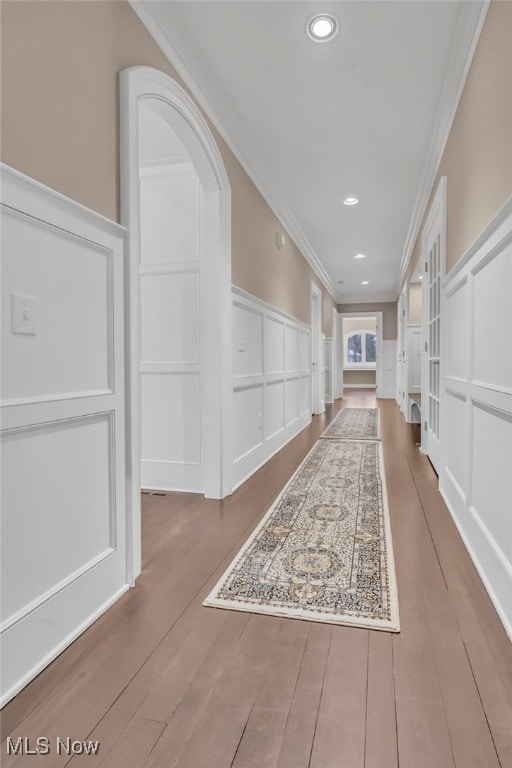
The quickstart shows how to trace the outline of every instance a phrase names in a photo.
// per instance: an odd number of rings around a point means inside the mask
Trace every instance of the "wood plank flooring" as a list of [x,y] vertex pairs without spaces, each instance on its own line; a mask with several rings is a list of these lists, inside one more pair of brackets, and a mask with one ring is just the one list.
[[[401,634],[393,634],[201,607],[201,603],[271,503],[341,405],[371,407],[376,403],[373,393],[354,390],[301,433],[229,498],[219,502],[181,493],[143,496],[143,573],[132,589],[2,710],[2,766],[129,768],[464,768],[512,768],[512,647],[437,490],[435,473],[416,445],[417,433],[405,423],[394,401],[380,401],[385,466],[398,582]],[[6,756],[6,736],[88,739],[101,741],[98,756]]]

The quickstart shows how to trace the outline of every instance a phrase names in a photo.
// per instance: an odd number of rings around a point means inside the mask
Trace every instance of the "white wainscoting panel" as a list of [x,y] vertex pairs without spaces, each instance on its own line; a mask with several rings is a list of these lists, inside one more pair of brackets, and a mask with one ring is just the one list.
[[191,163],[177,165],[140,169],[140,214],[145,226],[141,227],[141,261],[146,264],[177,263],[196,261],[198,252],[200,235],[199,218],[200,184],[198,176]]
[[309,327],[240,289],[233,286],[233,481],[236,488],[311,421],[310,370],[309,354],[310,344],[310,331]]
[[387,398],[396,399],[397,389],[397,340],[382,340],[382,347],[383,360],[382,367],[382,391],[381,398]]
[[[1,699],[2,706],[47,665],[127,589],[125,468],[123,228],[6,166],[1,166],[2,280],[2,500]],[[11,318],[12,293],[33,297],[34,334],[18,334]]]
[[440,489],[508,634],[512,637],[512,360],[510,297],[512,293],[512,201],[509,201],[461,261],[447,276],[444,282],[446,317],[443,327],[446,362],[441,405],[442,470],[440,476]]
[[201,303],[201,190],[198,175],[189,163],[140,169],[141,261],[139,266],[140,294],[140,367],[141,483],[144,488],[198,492],[204,490],[204,483],[201,450],[201,389],[203,385],[200,343]]

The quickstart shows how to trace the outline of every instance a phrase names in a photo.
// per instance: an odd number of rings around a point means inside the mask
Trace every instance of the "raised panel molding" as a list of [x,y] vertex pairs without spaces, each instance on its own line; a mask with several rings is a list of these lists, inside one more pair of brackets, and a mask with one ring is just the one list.
[[311,418],[310,404],[309,327],[278,309],[234,286],[232,290],[233,314],[233,480],[235,489],[310,422]]
[[512,639],[512,482],[510,470],[510,449],[512,445],[512,350],[510,343],[510,296],[512,292],[512,198],[476,241],[462,261],[447,275],[443,286],[446,314],[443,331],[448,373],[444,377],[441,393],[442,433],[442,466],[440,476],[440,490],[507,632]]
[[396,399],[397,385],[397,340],[382,340],[382,347],[383,356],[382,375],[383,379],[382,386],[382,398]]
[[[2,403],[2,559],[1,690],[0,707],[8,702],[127,589],[124,328],[124,228],[5,165],[0,165],[2,233],[3,338],[1,359],[4,373],[8,372],[7,401]],[[10,294],[14,292],[35,296],[35,335],[19,335],[11,332]]]

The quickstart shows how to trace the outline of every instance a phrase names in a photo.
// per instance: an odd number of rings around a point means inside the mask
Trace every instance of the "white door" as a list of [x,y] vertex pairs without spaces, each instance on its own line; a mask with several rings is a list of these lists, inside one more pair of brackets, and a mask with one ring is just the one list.
[[437,472],[439,472],[440,462],[440,337],[441,311],[441,231],[436,227],[431,232],[427,241],[427,252],[426,273],[424,278],[426,297],[426,338],[425,342],[426,362],[425,370],[426,396],[423,408],[426,427],[426,452]]
[[408,377],[407,387],[408,393],[421,393],[421,365],[422,351],[421,344],[422,338],[421,327],[409,326],[407,330],[408,335],[407,352],[407,367]]
[[405,286],[399,300],[398,310],[399,312],[398,318],[399,322],[399,356],[398,354],[399,366],[398,376],[399,382],[399,403],[401,409],[405,416],[407,405],[407,370],[406,327],[407,301],[407,287]]

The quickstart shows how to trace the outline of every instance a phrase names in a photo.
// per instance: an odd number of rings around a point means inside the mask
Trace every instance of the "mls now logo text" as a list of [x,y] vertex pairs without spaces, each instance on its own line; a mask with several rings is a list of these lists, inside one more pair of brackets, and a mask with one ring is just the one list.
[[59,755],[89,755],[93,756],[98,754],[100,747],[100,741],[87,741],[75,740],[68,737],[64,738],[58,737],[53,741],[46,737],[39,737],[33,740],[28,737],[19,737],[15,740],[8,736],[6,743],[7,755],[35,755],[42,756],[51,754],[53,752]]

